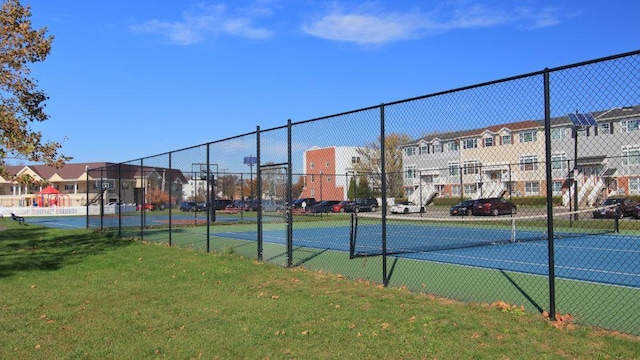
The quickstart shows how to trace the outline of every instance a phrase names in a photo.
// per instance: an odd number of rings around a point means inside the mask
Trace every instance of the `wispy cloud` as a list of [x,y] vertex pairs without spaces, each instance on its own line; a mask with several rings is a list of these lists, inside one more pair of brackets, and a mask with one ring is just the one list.
[[560,11],[555,8],[518,8],[512,9],[488,6],[466,2],[460,3],[447,3],[446,7],[438,8],[425,12],[421,10],[402,12],[390,12],[367,3],[366,8],[357,8],[350,10],[335,8],[302,25],[303,31],[313,36],[324,39],[367,45],[381,45],[392,42],[420,38],[440,33],[462,29],[487,28],[508,25],[523,29],[533,29],[555,25],[560,22],[561,16]]
[[153,19],[131,27],[135,31],[160,34],[167,37],[171,42],[181,45],[188,45],[201,42],[212,36],[227,35],[251,39],[265,39],[272,36],[272,31],[253,25],[257,17],[266,16],[271,14],[265,6],[244,9],[245,14],[236,14],[223,5],[216,5],[212,6],[200,5],[196,10],[183,12],[181,20],[171,21]]

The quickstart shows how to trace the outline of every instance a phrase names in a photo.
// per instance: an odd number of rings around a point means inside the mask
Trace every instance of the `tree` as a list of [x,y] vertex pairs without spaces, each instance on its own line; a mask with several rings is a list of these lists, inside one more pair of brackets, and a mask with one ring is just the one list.
[[48,98],[45,92],[39,89],[36,80],[30,77],[31,71],[29,64],[44,61],[50,52],[53,36],[47,36],[47,28],[37,29],[32,29],[30,7],[21,5],[19,0],[5,0],[0,8],[0,171],[0,175],[7,175],[4,164],[7,157],[18,158],[23,158],[30,161],[44,163],[51,166],[60,167],[71,158],[57,153],[61,145],[57,142],[44,142],[41,132],[31,130],[30,123],[46,121],[50,117],[44,112],[45,102]]
[[158,188],[150,188],[146,193],[146,198],[147,198],[146,202],[149,203],[159,206],[167,205],[169,202],[169,193]]
[[239,177],[236,175],[232,175],[226,174],[228,175],[223,175],[216,179],[216,186],[223,197],[225,197],[229,199],[233,199],[235,194],[238,187]]
[[[388,197],[400,197],[404,196],[403,189],[403,174],[402,151],[402,146],[411,142],[411,138],[405,134],[391,133],[385,136],[385,166],[387,193]],[[380,137],[376,142],[370,143],[357,150],[361,158],[360,162],[354,165],[354,169],[358,174],[367,176],[373,192],[376,193],[381,192],[381,158],[380,154],[382,146]]]

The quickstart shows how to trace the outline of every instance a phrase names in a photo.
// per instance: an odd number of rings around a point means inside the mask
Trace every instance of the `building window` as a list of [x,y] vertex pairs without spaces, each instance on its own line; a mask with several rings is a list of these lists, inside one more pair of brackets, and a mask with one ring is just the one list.
[[351,160],[352,164],[355,164],[360,163],[360,157],[353,156]]
[[568,169],[568,164],[567,157],[566,153],[561,153],[557,154],[552,154],[551,159],[551,168],[554,170],[561,170]]
[[315,175],[312,174],[310,177],[310,182],[313,183],[315,182]]
[[449,162],[448,165],[448,172],[449,176],[459,176],[460,172],[460,163],[458,162]]
[[463,140],[463,147],[464,149],[477,148],[477,139],[473,138],[474,139],[467,139]]
[[414,147],[409,147],[405,148],[405,155],[408,156],[414,156],[416,153],[416,148]]
[[432,146],[434,146],[433,151],[435,153],[439,153],[443,152],[443,147],[441,143],[436,143]]
[[510,145],[512,141],[511,138],[511,134],[505,134],[501,136],[502,144],[503,145]]
[[453,185],[451,189],[452,189],[452,196],[459,196],[460,194],[460,189],[461,189],[460,185]]
[[494,141],[493,137],[487,137],[483,138],[483,146],[486,147],[490,147],[494,145]]
[[640,128],[640,120],[636,119],[634,120],[630,120],[624,121],[621,123],[623,132],[631,132],[638,131]]
[[325,162],[325,167],[328,168],[330,164],[328,160],[326,161]]
[[463,164],[463,174],[467,175],[470,174],[478,174],[480,173],[481,163],[476,160],[471,160],[473,161],[465,161]]
[[315,166],[313,161],[311,161],[310,164],[310,168],[313,169],[314,169]]
[[640,147],[639,145],[635,145],[633,146],[626,146],[622,148],[622,159],[623,165],[639,165],[640,163]]
[[75,184],[65,184],[64,186],[64,190],[67,191],[71,191],[75,190]]
[[537,132],[533,130],[529,131],[525,132],[519,133],[519,142],[522,143],[534,142],[537,141]]
[[474,182],[474,184],[464,184],[464,191],[465,195],[469,195],[474,194],[477,192],[477,186]]
[[561,195],[562,193],[562,186],[563,182],[561,181],[553,181],[553,185],[552,183],[553,188],[552,189],[553,195]]
[[636,177],[634,178],[630,178],[629,181],[629,193],[633,195],[640,195],[640,178]]
[[419,149],[420,156],[421,155],[425,155],[429,153],[429,146],[427,145],[421,145]]
[[520,157],[520,170],[523,171],[530,171],[537,170],[538,166],[538,162],[537,155],[524,155]]
[[456,141],[450,141],[452,142],[448,142],[449,151],[459,151],[459,143]]
[[566,135],[566,129],[564,128],[552,128],[551,131],[551,139],[552,141],[561,140],[565,139]]
[[589,133],[588,128],[584,127],[581,127],[576,129],[577,135],[579,137],[585,137],[589,136]]
[[613,134],[611,124],[612,123],[606,122],[602,123],[599,123],[597,127],[597,129],[598,135]]
[[539,182],[525,182],[525,194],[528,195],[538,195],[540,191],[540,187]]
[[407,167],[405,171],[405,178],[408,179],[412,179],[416,178],[416,171],[415,167]]

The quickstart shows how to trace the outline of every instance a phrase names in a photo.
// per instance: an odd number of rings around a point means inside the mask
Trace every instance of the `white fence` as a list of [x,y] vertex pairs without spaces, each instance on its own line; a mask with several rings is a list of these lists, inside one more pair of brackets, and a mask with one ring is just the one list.
[[[4,206],[0,208],[0,213],[2,216],[9,217],[12,213],[18,216],[29,217],[62,216],[87,216],[87,206],[57,207],[4,207]],[[127,213],[136,211],[136,204],[127,204],[119,205],[111,204],[109,205],[104,205],[104,214],[117,214],[118,212]],[[100,207],[97,205],[89,205],[89,215],[100,215]]]

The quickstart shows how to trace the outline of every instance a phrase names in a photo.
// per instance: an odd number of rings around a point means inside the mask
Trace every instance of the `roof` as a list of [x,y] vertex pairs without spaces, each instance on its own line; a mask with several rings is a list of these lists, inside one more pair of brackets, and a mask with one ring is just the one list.
[[[486,132],[497,134],[504,130],[509,131],[519,131],[544,127],[544,118],[537,120],[526,120],[489,126],[470,130],[465,130],[446,132],[432,133],[419,138],[413,142],[405,145],[404,147],[409,146],[414,146],[422,142],[432,142],[436,140],[446,141],[468,137],[480,136]],[[634,106],[617,107],[605,110],[591,112],[597,122],[617,121],[628,118],[640,118],[640,105]],[[560,126],[573,125],[567,115],[550,118],[551,126]]]
[[82,180],[86,175],[87,168],[89,170],[91,178],[102,178],[115,179],[119,178],[128,179],[134,179],[146,176],[153,172],[157,173],[160,176],[164,176],[167,180],[171,175],[172,182],[179,181],[186,183],[187,181],[181,170],[167,168],[146,166],[142,169],[140,166],[127,164],[117,164],[106,162],[91,162],[87,163],[66,163],[61,169],[46,165],[32,165],[6,166],[5,169],[14,176],[28,169],[43,180],[49,180],[56,177],[56,181]]

